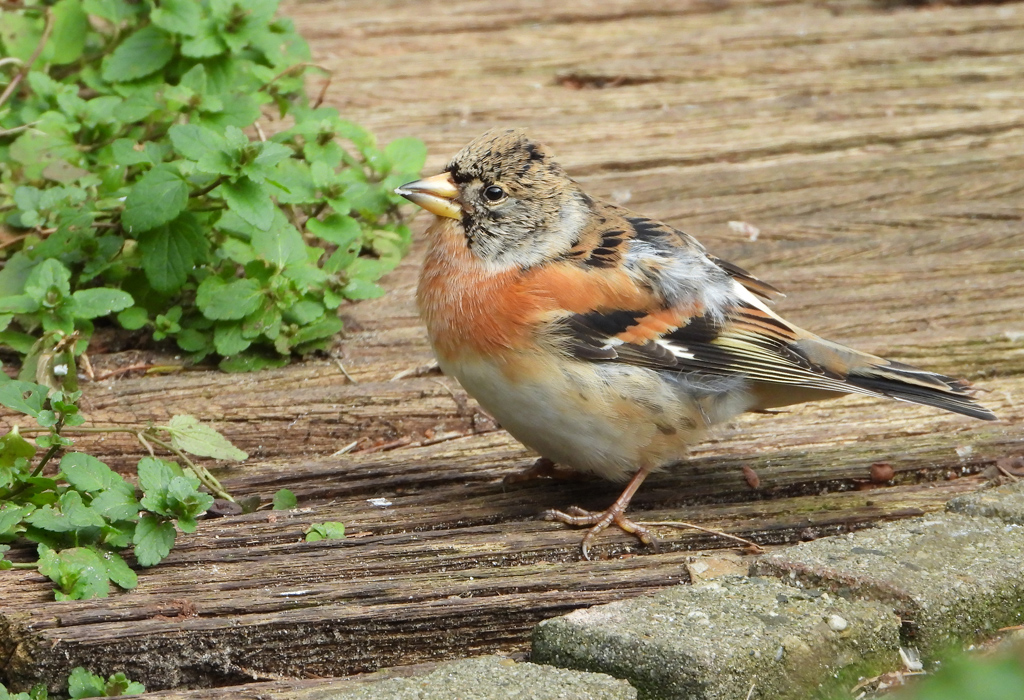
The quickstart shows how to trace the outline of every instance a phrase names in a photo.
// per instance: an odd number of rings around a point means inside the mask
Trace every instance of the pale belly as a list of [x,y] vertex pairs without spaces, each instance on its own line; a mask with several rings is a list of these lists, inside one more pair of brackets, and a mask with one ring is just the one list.
[[695,391],[684,382],[667,381],[653,370],[622,364],[561,361],[556,369],[547,357],[519,355],[500,364],[493,360],[440,362],[445,373],[458,379],[462,385],[513,437],[553,462],[615,481],[629,479],[642,465],[657,469],[683,459],[688,446],[697,441],[710,425],[727,419],[749,407],[749,396],[735,388],[711,395]]

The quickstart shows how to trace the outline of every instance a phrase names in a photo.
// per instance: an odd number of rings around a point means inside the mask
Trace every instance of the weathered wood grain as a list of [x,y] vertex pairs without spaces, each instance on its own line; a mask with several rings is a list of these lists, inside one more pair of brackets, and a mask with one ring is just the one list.
[[[1002,455],[1024,453],[1024,34],[1024,3],[892,8],[875,3],[601,1],[554,8],[541,0],[500,5],[473,0],[292,2],[286,8],[312,43],[316,62],[335,70],[327,101],[387,139],[411,134],[427,140],[434,170],[468,140],[491,125],[525,126],[554,147],[565,167],[593,193],[665,219],[789,293],[776,307],[789,318],[834,340],[975,381],[1001,421],[982,423],[917,407],[858,397],[789,409],[777,416],[742,416],[696,447],[689,463],[651,478],[636,497],[634,514],[646,520],[684,520],[748,537],[770,546],[939,509],[951,496],[980,486],[978,472]],[[165,697],[315,697],[323,688],[306,680],[486,652],[524,650],[531,626],[544,617],[685,581],[689,556],[733,544],[705,533],[660,528],[661,553],[640,550],[621,533],[601,538],[594,563],[578,560],[579,533],[534,518],[547,507],[604,507],[617,487],[594,481],[503,486],[502,480],[533,458],[490,421],[452,380],[436,375],[391,378],[430,362],[430,351],[413,306],[420,246],[387,281],[389,297],[345,309],[349,329],[331,357],[248,376],[192,371],[161,377],[125,376],[87,386],[86,411],[94,421],[119,425],[159,421],[185,411],[215,422],[253,457],[215,470],[234,494],[268,497],[284,486],[298,493],[301,509],[204,521],[160,566],[141,572],[139,589],[103,600],[55,604],[47,581],[31,571],[0,572],[0,679],[18,688],[42,679],[55,687],[75,664],[106,674],[123,670],[152,689],[215,686],[272,678],[276,683]],[[78,444],[128,472],[143,452],[128,438],[86,436]],[[302,529],[329,519],[347,523],[348,540],[305,544]],[[897,471],[893,484],[869,489],[869,465],[884,460]],[[141,357],[135,352],[95,358],[98,367],[128,366]],[[760,230],[755,240],[727,222],[744,221]],[[758,490],[745,483],[743,465],[759,474]],[[353,440],[355,452],[331,456]]]

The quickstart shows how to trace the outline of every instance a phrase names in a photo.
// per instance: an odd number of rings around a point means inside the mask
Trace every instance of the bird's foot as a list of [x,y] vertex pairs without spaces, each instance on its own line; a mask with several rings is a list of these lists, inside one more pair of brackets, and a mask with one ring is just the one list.
[[573,506],[564,511],[556,510],[546,510],[542,516],[545,520],[561,522],[576,527],[591,526],[582,541],[581,548],[584,559],[590,560],[589,551],[590,546],[601,532],[614,524],[625,532],[634,535],[644,544],[651,546],[654,550],[658,552],[658,542],[649,529],[625,517],[625,508],[617,502],[603,512],[594,512]]
[[568,481],[582,478],[583,474],[570,468],[560,466],[546,458],[539,458],[534,464],[521,471],[506,476],[503,480],[504,485],[520,484],[543,479],[551,479],[559,481]]

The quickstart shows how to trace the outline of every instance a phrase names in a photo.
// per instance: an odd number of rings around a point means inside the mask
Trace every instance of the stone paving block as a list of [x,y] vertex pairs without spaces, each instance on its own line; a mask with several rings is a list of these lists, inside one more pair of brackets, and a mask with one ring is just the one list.
[[653,595],[589,608],[542,622],[534,629],[532,661],[605,673],[629,680],[644,699],[735,700],[751,699],[808,698],[823,683],[843,683],[852,686],[859,675],[871,675],[898,666],[899,620],[884,606],[793,588],[772,579],[732,576],[701,585],[673,587]]
[[993,519],[946,513],[887,524],[875,529],[803,543],[760,558],[751,568],[757,573],[777,575],[791,583],[836,591],[843,595],[883,602],[892,606],[903,621],[904,644],[918,647],[925,659],[933,659],[952,647],[990,635],[1000,628],[1024,623],[1024,526]]
[[481,700],[592,700],[596,698],[612,700],[635,700],[638,692],[626,682],[603,674],[574,671],[528,663],[521,663],[495,656],[487,656],[462,660],[444,664],[426,675],[409,678],[396,678],[362,684],[354,688],[329,692],[319,697],[323,700]]
[[985,489],[951,499],[946,506],[948,511],[969,515],[996,518],[1008,523],[1024,525],[1024,480],[1003,487]]

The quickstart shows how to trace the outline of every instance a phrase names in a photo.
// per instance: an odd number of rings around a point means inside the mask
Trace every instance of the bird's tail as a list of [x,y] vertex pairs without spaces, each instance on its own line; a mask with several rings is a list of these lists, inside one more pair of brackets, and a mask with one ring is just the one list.
[[799,344],[804,353],[810,356],[818,355],[841,356],[845,370],[843,378],[847,384],[869,393],[886,396],[898,400],[930,406],[984,420],[997,420],[996,415],[976,402],[970,394],[971,383],[921,369],[913,366],[860,352],[820,338],[803,339]]

